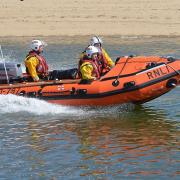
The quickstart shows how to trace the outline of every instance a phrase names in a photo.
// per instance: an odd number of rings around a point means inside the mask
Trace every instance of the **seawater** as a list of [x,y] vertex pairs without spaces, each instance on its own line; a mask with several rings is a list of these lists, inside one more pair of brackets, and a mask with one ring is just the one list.
[[[45,101],[31,98],[18,97],[13,95],[0,95],[0,179],[63,179],[67,180],[82,179],[92,180],[99,179],[179,179],[180,169],[180,154],[179,150],[180,144],[179,137],[180,133],[179,129],[180,125],[180,89],[178,86],[176,89],[152,101],[139,106],[131,104],[125,104],[116,106],[98,107],[74,107],[51,104]],[[104,46],[114,61],[119,56],[132,54],[137,55],[152,55],[180,57],[180,38],[168,37],[108,37],[104,39]],[[48,37],[44,37],[48,44],[44,52],[51,69],[65,69],[77,67],[78,59],[80,53],[88,43],[87,37],[66,37],[62,38]],[[28,50],[28,43],[30,39],[23,38],[0,38],[0,44],[2,45],[5,61],[22,63],[25,56]]]

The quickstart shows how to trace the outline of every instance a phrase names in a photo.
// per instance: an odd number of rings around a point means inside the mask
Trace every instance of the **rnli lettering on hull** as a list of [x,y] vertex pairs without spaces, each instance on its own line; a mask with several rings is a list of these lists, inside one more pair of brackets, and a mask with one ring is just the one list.
[[169,70],[167,66],[163,66],[166,68],[161,67],[154,69],[146,73],[149,79],[153,79],[167,74],[169,73]]

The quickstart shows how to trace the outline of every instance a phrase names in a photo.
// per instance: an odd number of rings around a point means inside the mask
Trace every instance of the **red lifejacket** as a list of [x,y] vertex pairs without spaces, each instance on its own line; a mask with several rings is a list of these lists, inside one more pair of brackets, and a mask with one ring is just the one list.
[[39,63],[36,68],[36,71],[41,74],[47,74],[48,72],[48,66],[46,61],[44,57],[43,56],[38,54],[38,53],[34,51],[30,51],[28,55],[27,56],[28,59],[35,56],[39,61]]
[[78,69],[80,77],[82,77],[80,70],[81,65],[86,62],[89,62],[93,67],[93,72],[92,72],[94,76],[98,78],[99,80],[101,72],[100,70],[100,66],[99,66],[97,61],[99,60],[92,60],[84,59],[79,61],[79,65]]
[[103,51],[101,47],[100,50],[98,57],[100,66],[101,66],[101,73],[103,73],[105,71],[109,71],[109,68],[107,67],[109,67],[106,59],[103,53]]

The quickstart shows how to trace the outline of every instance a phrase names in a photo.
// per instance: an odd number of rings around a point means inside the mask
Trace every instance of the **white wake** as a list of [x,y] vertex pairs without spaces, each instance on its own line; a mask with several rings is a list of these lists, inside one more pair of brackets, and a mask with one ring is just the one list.
[[122,113],[131,111],[134,109],[134,105],[128,104],[119,105],[115,106],[99,107],[84,107],[86,106],[81,107],[77,107],[58,105],[49,103],[45,101],[33,98],[28,98],[10,94],[8,95],[0,95],[0,115],[3,114],[22,113],[47,116],[52,116],[54,115],[70,117],[79,117],[83,118],[92,117],[105,117],[113,115],[118,113]]
[[82,114],[85,112],[80,109],[67,106],[63,106],[59,105],[51,104],[42,100],[40,100],[33,98],[27,98],[10,94],[8,95],[0,95],[0,114],[8,113],[12,113],[25,112],[37,115],[58,115],[56,114],[70,115],[74,114],[74,115],[78,114]]

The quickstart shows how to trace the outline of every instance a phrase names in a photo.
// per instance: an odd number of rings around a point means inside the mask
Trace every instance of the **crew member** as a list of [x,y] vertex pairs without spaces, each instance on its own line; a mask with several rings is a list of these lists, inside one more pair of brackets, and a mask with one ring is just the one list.
[[43,79],[47,78],[48,74],[48,67],[47,63],[45,59],[41,54],[42,53],[44,48],[46,44],[42,41],[38,40],[33,40],[31,43],[30,48],[31,46],[31,50],[26,57],[25,62],[24,60],[25,64],[27,73],[31,75],[32,78],[34,82],[41,80],[39,79]]
[[79,69],[80,67],[81,78],[84,80],[95,80],[100,78],[100,66],[98,64],[98,48],[97,48],[93,46],[89,46],[86,50],[85,54],[87,58],[82,60],[81,59],[81,63]]
[[[114,68],[114,63],[107,53],[103,47],[102,49],[102,43],[103,43],[101,39],[102,38],[97,37],[99,36],[95,36],[91,38],[90,42],[90,46],[94,46],[98,48],[98,55],[99,65],[101,65],[101,70],[100,74],[102,75],[109,71],[113,66]],[[80,62],[82,59],[86,59],[87,57],[85,51],[86,53],[86,49],[89,47],[87,47],[83,53],[82,53],[80,57]]]

